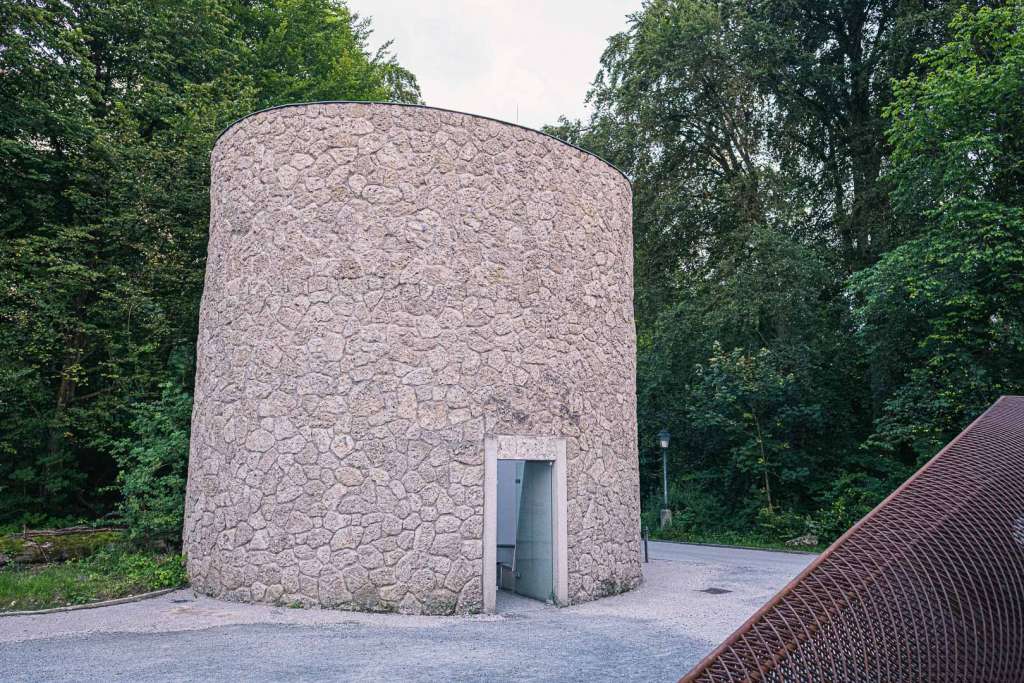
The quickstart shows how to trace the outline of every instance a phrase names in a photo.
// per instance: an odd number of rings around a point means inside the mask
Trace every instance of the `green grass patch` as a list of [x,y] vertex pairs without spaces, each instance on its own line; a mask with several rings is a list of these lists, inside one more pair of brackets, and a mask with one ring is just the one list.
[[726,531],[707,533],[680,530],[676,528],[670,527],[664,531],[653,527],[650,531],[651,540],[662,540],[689,543],[732,546],[759,549],[812,552],[819,552],[825,549],[828,545],[820,544],[811,547],[805,546],[788,546],[785,542],[768,538],[757,534]]
[[86,558],[39,566],[11,566],[0,570],[0,611],[23,611],[84,604],[123,597],[161,589],[185,586],[187,581],[182,558],[179,554],[156,554],[132,551],[118,546],[109,546]]

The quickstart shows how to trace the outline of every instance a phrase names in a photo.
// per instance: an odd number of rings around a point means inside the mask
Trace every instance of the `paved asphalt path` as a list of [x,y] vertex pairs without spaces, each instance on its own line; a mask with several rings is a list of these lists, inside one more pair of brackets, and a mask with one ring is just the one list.
[[[651,542],[651,562],[644,567],[645,584],[630,593],[560,610],[512,595],[499,595],[499,614],[462,617],[423,617],[293,609],[229,603],[196,596],[185,590],[138,603],[56,614],[0,618],[0,681],[309,681],[324,680],[359,681],[395,680],[412,681],[675,681],[813,559],[805,555]],[[699,592],[712,587],[731,591],[720,596]]]

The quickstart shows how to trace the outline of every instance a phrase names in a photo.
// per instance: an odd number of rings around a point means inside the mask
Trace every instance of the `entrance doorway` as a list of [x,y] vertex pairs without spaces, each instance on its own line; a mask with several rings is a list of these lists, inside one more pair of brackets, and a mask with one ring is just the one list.
[[567,519],[567,496],[565,439],[558,437],[501,436],[485,437],[483,568],[483,609],[489,613],[495,610],[498,586],[509,592],[562,606],[568,602]]
[[554,530],[553,521],[554,496],[553,477],[554,461],[522,460],[499,460],[497,472],[497,586],[501,589],[546,602],[554,602]]

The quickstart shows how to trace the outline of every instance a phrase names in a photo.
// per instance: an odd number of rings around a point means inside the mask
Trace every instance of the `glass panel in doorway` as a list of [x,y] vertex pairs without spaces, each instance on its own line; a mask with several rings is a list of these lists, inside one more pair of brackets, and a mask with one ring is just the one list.
[[515,593],[545,601],[553,601],[553,461],[535,461],[527,460],[523,464],[515,548]]

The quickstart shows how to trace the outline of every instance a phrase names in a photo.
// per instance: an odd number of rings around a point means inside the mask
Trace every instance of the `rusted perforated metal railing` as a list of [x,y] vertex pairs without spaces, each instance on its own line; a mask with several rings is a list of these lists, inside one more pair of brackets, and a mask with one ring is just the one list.
[[1024,680],[1024,397],[1002,397],[893,494],[843,536],[683,679],[687,683],[754,682],[941,682],[1018,683]]

